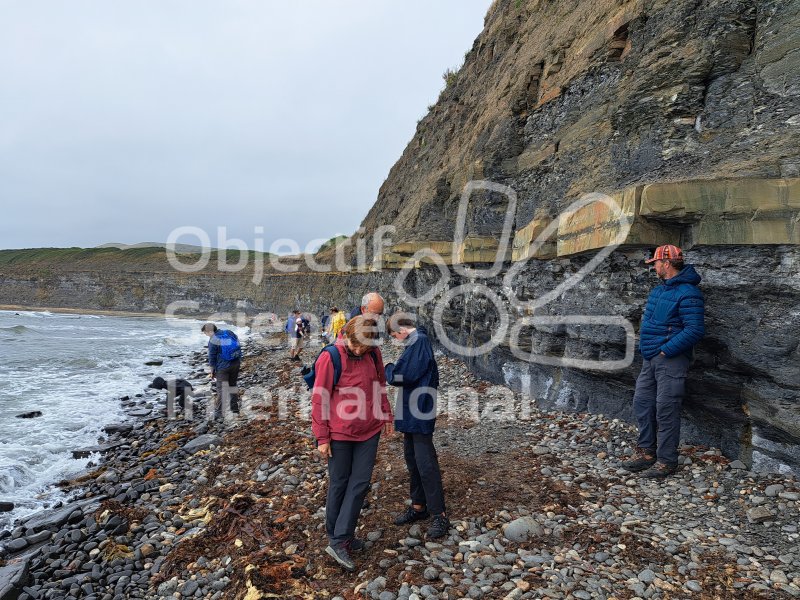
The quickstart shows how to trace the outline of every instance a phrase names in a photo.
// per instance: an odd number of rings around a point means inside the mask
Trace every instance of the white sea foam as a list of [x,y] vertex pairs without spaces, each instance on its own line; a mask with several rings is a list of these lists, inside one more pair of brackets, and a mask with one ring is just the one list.
[[[15,503],[15,511],[0,515],[0,529],[10,527],[12,522],[64,497],[53,484],[84,470],[92,458],[77,460],[72,458],[72,450],[95,445],[104,425],[126,419],[118,398],[142,393],[154,376],[187,376],[191,369],[183,362],[190,350],[201,350],[208,339],[200,332],[200,322],[187,320],[181,328],[163,319],[66,314],[56,314],[45,311],[0,311],[0,340],[13,348],[0,362],[0,499]],[[41,411],[42,417],[30,419],[15,418],[18,413]],[[147,367],[144,362],[153,359],[163,360],[163,366]],[[13,345],[6,340],[13,337]]]

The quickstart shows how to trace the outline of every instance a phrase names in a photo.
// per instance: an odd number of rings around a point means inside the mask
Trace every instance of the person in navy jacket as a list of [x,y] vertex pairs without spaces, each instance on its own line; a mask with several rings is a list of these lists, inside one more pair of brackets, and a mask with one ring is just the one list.
[[386,383],[400,387],[395,409],[395,430],[404,434],[404,454],[410,477],[410,488],[411,504],[406,511],[395,519],[395,524],[402,525],[433,517],[427,533],[427,538],[438,538],[446,535],[450,526],[446,513],[441,473],[433,440],[437,408],[436,397],[439,380],[439,374],[431,343],[424,328],[416,326],[415,319],[404,313],[397,313],[390,318],[387,324],[388,334],[406,346],[398,362],[385,366]]
[[701,278],[692,265],[685,265],[682,251],[674,245],[664,245],[656,249],[654,257],[646,262],[654,265],[655,273],[664,282],[652,290],[647,301],[641,323],[640,338],[640,349],[643,359],[642,369],[636,381],[633,405],[639,431],[636,451],[633,459],[621,465],[628,470],[634,472],[643,471],[643,477],[659,478],[668,476],[677,470],[680,431],[681,407],[685,390],[685,382],[694,347],[705,334],[703,294],[697,286]]

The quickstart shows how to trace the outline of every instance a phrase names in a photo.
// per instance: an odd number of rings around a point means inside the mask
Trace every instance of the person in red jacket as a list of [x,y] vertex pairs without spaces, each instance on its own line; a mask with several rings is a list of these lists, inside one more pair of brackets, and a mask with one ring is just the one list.
[[346,570],[355,571],[355,564],[349,554],[364,549],[364,542],[354,538],[357,520],[369,487],[376,459],[377,447],[381,432],[393,433],[393,415],[389,404],[381,352],[377,345],[379,336],[377,321],[358,315],[347,323],[335,345],[340,357],[341,371],[338,382],[334,385],[334,365],[328,352],[322,352],[315,363],[316,375],[312,392],[312,431],[317,441],[319,454],[328,460],[329,484],[326,505],[326,528],[329,544],[325,551]]

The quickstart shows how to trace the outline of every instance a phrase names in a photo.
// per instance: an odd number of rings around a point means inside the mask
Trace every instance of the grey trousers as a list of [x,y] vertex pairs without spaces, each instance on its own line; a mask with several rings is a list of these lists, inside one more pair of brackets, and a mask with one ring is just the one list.
[[326,529],[331,547],[354,538],[355,530],[364,499],[368,491],[376,458],[380,432],[364,442],[331,441],[332,456],[328,461],[329,484],[326,505]]
[[681,411],[685,390],[685,384],[690,360],[685,354],[671,358],[659,355],[652,359],[643,361],[642,369],[636,382],[633,404],[634,412],[639,431],[638,447],[655,452],[658,461],[670,465],[676,465],[678,461],[678,447],[680,439]]
[[230,413],[239,414],[237,382],[241,364],[239,360],[231,362],[229,368],[220,370],[216,372],[216,387],[217,397],[213,413],[213,419],[227,418]]

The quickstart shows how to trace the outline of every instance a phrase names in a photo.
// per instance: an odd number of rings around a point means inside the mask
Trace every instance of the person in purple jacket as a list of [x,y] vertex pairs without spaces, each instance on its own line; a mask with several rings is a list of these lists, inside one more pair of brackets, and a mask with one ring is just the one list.
[[449,532],[450,523],[446,514],[442,478],[433,438],[437,408],[436,403],[439,374],[431,343],[424,328],[416,326],[415,320],[405,313],[396,313],[387,322],[387,331],[391,337],[406,346],[397,362],[386,365],[385,370],[387,384],[400,387],[395,409],[395,430],[403,433],[404,454],[410,477],[411,506],[394,520],[395,525],[402,525],[433,517],[426,536],[431,539],[443,537]]

